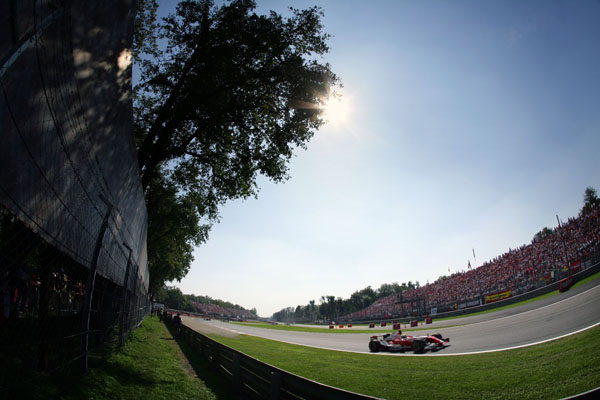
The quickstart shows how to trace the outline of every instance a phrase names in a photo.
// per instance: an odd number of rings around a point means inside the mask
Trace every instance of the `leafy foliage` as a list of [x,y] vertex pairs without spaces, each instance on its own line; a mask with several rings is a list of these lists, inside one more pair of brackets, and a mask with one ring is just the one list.
[[[302,10],[290,9],[291,16],[287,18],[273,12],[268,15],[256,15],[254,1],[236,0],[218,7],[210,0],[179,2],[176,13],[164,19],[157,38],[167,46],[162,50],[153,45],[152,23],[155,1],[147,0],[136,31],[137,60],[141,73],[141,83],[136,87],[134,104],[135,132],[142,183],[147,196],[149,219],[149,265],[155,291],[165,280],[182,278],[189,268],[193,246],[205,241],[211,225],[219,220],[219,207],[228,200],[258,195],[257,178],[261,174],[278,183],[289,178],[288,163],[297,148],[303,148],[323,122],[318,106],[339,82],[328,64],[319,63],[317,57],[328,51],[326,34],[321,23],[322,11],[317,7]],[[185,214],[190,220],[164,243],[165,234],[179,222],[184,222]],[[176,223],[169,221],[171,212],[177,212]],[[190,225],[201,224],[197,230]],[[148,39],[148,46],[141,41]]]
[[550,236],[554,233],[553,229],[546,227],[544,227],[544,228],[535,234],[533,239],[532,242],[535,242],[540,241]]
[[600,207],[600,200],[597,195],[596,189],[592,187],[586,187],[584,194],[584,205],[581,211],[584,214],[588,213],[595,207]]
[[136,14],[133,41],[133,56],[137,63],[140,61],[140,55],[144,54],[148,56],[154,56],[158,54],[158,48],[156,38],[156,33],[158,26],[156,22],[158,6],[157,0],[136,0]]
[[[193,302],[205,304],[214,304],[222,307],[239,310],[247,310],[238,304],[234,304],[230,302],[219,299],[214,299],[209,296],[203,296],[201,295],[197,296],[193,294],[183,294],[179,288],[166,286],[156,291],[156,301],[164,304],[168,307],[173,309],[187,311],[196,312],[198,311]],[[254,308],[249,311],[256,315],[256,309]]]
[[206,240],[209,226],[205,224],[200,225],[195,206],[189,197],[178,195],[176,186],[162,177],[157,176],[146,193],[149,219],[148,226],[148,256],[151,269],[149,290],[153,294],[166,281],[180,280],[188,273],[192,257],[193,246],[201,243]]
[[320,297],[320,306],[315,306],[315,300],[311,300],[307,306],[287,307],[273,314],[272,318],[277,321],[328,320],[336,320],[340,316],[354,312],[365,308],[379,299],[394,294],[399,294],[404,291],[416,288],[420,286],[419,282],[410,282],[399,284],[396,282],[390,284],[384,283],[376,291],[369,286],[352,294],[348,300],[329,295]]
[[[394,294],[399,294],[406,290],[410,290],[420,287],[419,282],[413,283],[410,281],[401,285],[396,282],[389,284],[385,283],[381,285],[379,289],[374,290],[369,286],[359,291],[354,292],[349,299],[335,298],[335,296],[321,296],[320,305],[315,311],[313,299],[307,306],[287,307],[273,314],[272,319],[279,321],[302,321],[322,319],[329,320],[336,320],[340,316],[352,313],[366,308],[379,299]],[[600,198],[598,198],[596,191],[593,187],[586,187],[584,194],[584,203],[580,213],[585,214],[600,206]],[[552,228],[545,227],[535,234],[532,240],[532,243],[543,240],[556,233]],[[454,276],[441,275],[435,282],[441,282]]]

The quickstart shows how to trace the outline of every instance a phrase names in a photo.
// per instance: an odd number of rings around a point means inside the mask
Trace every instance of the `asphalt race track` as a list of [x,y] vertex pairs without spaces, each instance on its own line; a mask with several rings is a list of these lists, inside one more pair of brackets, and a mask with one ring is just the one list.
[[[449,337],[451,346],[436,353],[426,353],[432,355],[466,354],[481,352],[495,351],[534,344],[555,339],[578,331],[600,323],[600,278],[574,289],[549,298],[506,310],[471,317],[435,322],[421,331],[407,332],[408,335],[415,335],[440,333],[445,337]],[[368,353],[368,343],[370,334],[314,333],[276,330],[257,328],[213,320],[209,321],[193,318],[185,317],[183,321],[187,325],[202,332],[208,329],[216,333],[220,329],[253,335],[289,343],[335,350]],[[408,352],[404,355],[413,355]]]

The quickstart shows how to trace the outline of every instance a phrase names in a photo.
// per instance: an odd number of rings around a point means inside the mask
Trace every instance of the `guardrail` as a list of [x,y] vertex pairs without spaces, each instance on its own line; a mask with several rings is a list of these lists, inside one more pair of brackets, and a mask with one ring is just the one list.
[[[273,400],[286,399],[344,400],[367,399],[380,399],[375,397],[359,394],[319,383],[299,376],[267,364],[218,342],[182,324],[181,329],[181,338],[187,341],[192,348],[204,356],[213,369],[231,383],[233,391],[240,399],[269,399]],[[600,392],[600,387],[561,399],[566,400],[584,399],[597,396]],[[170,315],[163,318],[174,331],[174,324]],[[177,310],[168,310],[172,312]]]
[[[540,288],[529,291],[518,295],[512,296],[506,299],[478,306],[470,307],[458,310],[448,311],[429,315],[435,319],[451,317],[479,312],[489,310],[516,303],[546,294],[558,289],[560,285],[560,281],[556,281]],[[412,320],[417,319],[425,319],[423,315],[415,315],[413,316],[392,318],[388,319],[377,318],[348,320],[338,321],[345,323],[349,322],[355,324],[368,324],[372,323],[379,324],[380,321],[408,323]],[[600,271],[600,261],[595,261],[592,265],[577,273],[570,276],[573,280],[573,284],[594,274]]]
[[[339,400],[378,399],[373,397],[355,393],[316,382],[288,372],[265,363],[218,342],[184,325],[181,325],[181,338],[187,342],[207,360],[214,370],[231,383],[233,391],[240,399],[292,399]],[[173,328],[172,318],[167,318],[169,325]]]
[[[502,300],[479,306],[467,308],[460,310],[446,312],[432,315],[433,318],[442,318],[468,314],[492,309],[516,303],[534,298],[551,292],[555,290],[559,289],[560,281],[557,281],[540,288]],[[594,274],[600,271],[600,262],[598,262],[578,273],[571,275],[573,280],[573,284]]]

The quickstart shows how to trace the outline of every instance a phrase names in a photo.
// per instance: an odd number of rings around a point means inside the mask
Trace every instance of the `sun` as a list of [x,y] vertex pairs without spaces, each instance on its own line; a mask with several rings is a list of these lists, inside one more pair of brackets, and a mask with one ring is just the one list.
[[351,113],[351,108],[349,100],[347,98],[340,95],[330,95],[324,102],[321,108],[323,117],[327,124],[333,126],[339,126],[343,125],[349,121]]

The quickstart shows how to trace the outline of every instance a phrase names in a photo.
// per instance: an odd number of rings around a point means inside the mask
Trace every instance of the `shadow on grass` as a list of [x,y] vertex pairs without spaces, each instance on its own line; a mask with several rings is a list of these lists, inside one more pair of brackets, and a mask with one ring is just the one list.
[[80,366],[77,362],[73,364],[52,372],[40,372],[18,364],[14,364],[10,367],[4,366],[0,383],[0,399],[76,399],[87,398],[86,391],[81,384],[83,377]]
[[[4,351],[0,352],[0,399],[55,399],[70,400],[90,398],[103,399],[115,398],[114,388],[111,388],[111,382],[118,381],[121,386],[131,388],[134,394],[137,388],[171,385],[176,397],[178,381],[165,379],[150,372],[146,373],[137,369],[135,365],[130,365],[112,361],[105,356],[105,351],[98,349],[90,354],[89,363],[90,371],[96,371],[89,375],[82,374],[79,359],[64,368],[49,373],[35,371],[29,363]],[[170,337],[161,332],[160,340],[176,341],[197,376],[214,395],[218,399],[230,399],[235,398],[226,379],[211,369],[208,363],[189,345],[183,339]],[[144,341],[145,336],[139,337],[129,337],[130,341]],[[116,348],[112,354],[118,353]]]
[[183,338],[175,336],[176,332],[168,324],[165,325],[174,338],[164,338],[168,340],[175,340],[190,364],[197,376],[204,382],[207,387],[211,389],[218,399],[234,399],[236,397],[230,388],[231,386],[229,382],[222,376],[213,370],[207,360],[200,355],[197,350],[187,343]]
[[91,367],[101,367],[103,375],[117,378],[121,385],[142,386],[151,386],[162,383],[173,383],[170,381],[160,381],[150,374],[141,372],[132,365],[125,365],[118,363],[100,361],[100,365]]
[[[69,399],[88,398],[81,384],[85,375],[82,372],[82,358],[78,355],[81,351],[80,337],[76,335],[71,337],[63,338],[66,333],[64,325],[68,327],[72,325],[70,318],[60,317],[50,318],[52,334],[49,338],[48,361],[48,368],[42,371],[37,369],[38,346],[35,339],[36,328],[31,326],[31,321],[26,318],[22,318],[0,328],[0,342],[5,344],[0,350],[0,399],[52,399],[56,398]],[[90,349],[89,364],[90,368],[104,364],[109,355],[116,351],[116,339],[112,336],[107,336],[102,344],[98,344],[96,335],[90,335]]]

